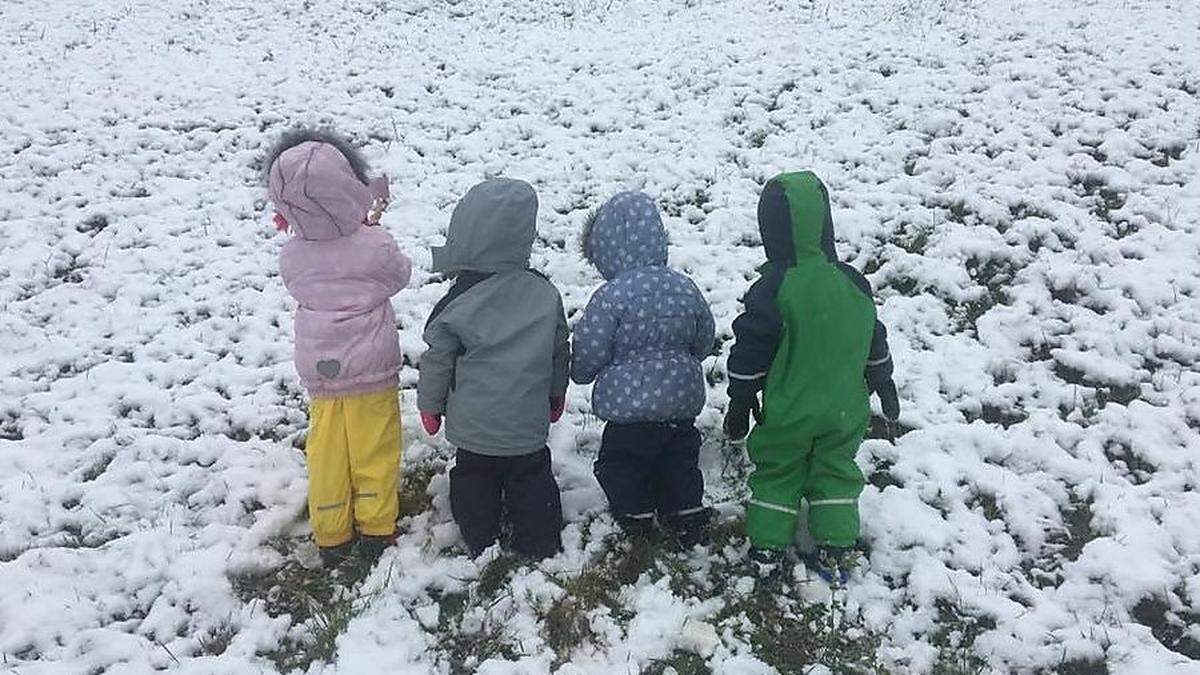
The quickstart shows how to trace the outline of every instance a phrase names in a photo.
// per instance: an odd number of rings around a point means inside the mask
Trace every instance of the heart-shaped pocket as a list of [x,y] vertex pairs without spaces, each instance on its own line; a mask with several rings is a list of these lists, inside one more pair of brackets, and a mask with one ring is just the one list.
[[340,373],[341,365],[338,360],[321,360],[316,363],[316,371],[322,376],[328,379],[333,379]]

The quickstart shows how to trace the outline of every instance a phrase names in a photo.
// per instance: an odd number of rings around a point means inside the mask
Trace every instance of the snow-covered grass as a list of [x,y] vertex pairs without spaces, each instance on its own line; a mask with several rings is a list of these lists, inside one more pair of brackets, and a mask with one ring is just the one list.
[[[446,1],[6,0],[0,10],[0,430],[0,667],[18,673],[257,672],[296,668],[317,672],[569,673],[974,672],[1200,673],[1200,10],[1193,2],[1118,0],[1067,2],[620,0]],[[291,305],[275,273],[280,238],[269,225],[256,159],[275,134],[296,122],[332,123],[358,140],[399,197],[383,220],[420,268],[395,302],[408,364],[418,358],[422,320],[447,285],[427,269],[454,200],[481,178],[502,173],[532,181],[543,200],[534,264],[555,279],[573,316],[599,281],[574,246],[584,212],[621,188],[644,189],[659,199],[673,237],[672,263],[696,277],[717,313],[723,355],[709,360],[710,407],[702,417],[709,498],[721,511],[717,542],[707,553],[677,554],[620,540],[590,471],[601,429],[578,388],[551,440],[568,523],[563,554],[535,568],[503,556],[468,560],[448,514],[447,447],[416,432],[413,367],[405,367],[406,469],[401,543],[374,568],[321,573],[304,525],[304,399],[290,364]],[[904,408],[899,436],[878,428],[859,455],[870,482],[862,498],[867,563],[850,587],[830,593],[800,576],[783,598],[759,592],[740,570],[744,455],[719,434],[730,324],[761,256],[753,214],[759,186],[776,171],[814,167],[832,188],[841,255],[872,278],[891,332]]]

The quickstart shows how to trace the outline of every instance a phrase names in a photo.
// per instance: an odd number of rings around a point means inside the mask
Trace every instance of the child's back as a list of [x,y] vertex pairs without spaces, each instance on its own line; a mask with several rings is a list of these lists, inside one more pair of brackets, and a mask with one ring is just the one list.
[[551,554],[557,549],[561,514],[546,447],[553,399],[561,400],[567,388],[569,358],[568,335],[560,294],[545,277],[527,268],[536,231],[537,198],[531,186],[521,181],[497,179],[476,186],[460,201],[452,216],[445,247],[434,250],[433,266],[436,271],[458,275],[454,286],[432,311],[423,336],[430,347],[421,358],[418,407],[424,414],[446,417],[446,438],[459,449],[456,466],[451,475],[451,498],[455,516],[471,550],[477,553],[491,544],[498,534],[501,504],[506,505],[514,526],[514,547],[533,558]]
[[690,279],[666,266],[667,249],[665,231],[648,224],[635,222],[593,229],[589,254],[607,282],[595,294],[583,319],[577,327],[577,352],[573,369],[576,381],[597,380],[592,399],[595,414],[605,420],[619,423],[672,421],[694,418],[705,404],[705,383],[699,363],[713,346],[712,318],[702,294]]
[[368,180],[364,161],[343,139],[326,132],[300,130],[285,135],[267,157],[268,185],[278,222],[295,234],[284,246],[280,256],[281,278],[298,304],[295,322],[295,367],[312,400],[306,454],[309,471],[309,510],[315,538],[327,563],[344,557],[358,536],[363,551],[376,556],[393,536],[399,507],[396,499],[401,437],[397,384],[401,355],[391,298],[408,284],[412,265],[385,229],[370,226],[375,201],[387,199],[384,179]]
[[809,530],[821,549],[840,555],[856,543],[859,529],[857,501],[864,479],[854,460],[870,419],[869,392],[880,392],[886,414],[893,419],[898,411],[885,330],[877,320],[869,283],[854,269],[836,260],[828,195],[823,184],[809,171],[775,177],[765,187],[759,203],[759,226],[768,260],[763,277],[746,293],[745,312],[733,323],[737,339],[729,359],[731,408],[725,424],[728,434],[735,439],[745,436],[751,411],[762,391],[762,421],[751,436],[748,447],[755,469],[750,478],[751,498],[747,511],[747,527],[753,546],[764,552],[780,552],[792,544],[801,498],[809,503]]
[[701,292],[688,277],[667,267],[668,245],[666,233],[652,198],[640,193],[619,193],[597,212],[584,234],[585,253],[607,282],[595,293],[576,329],[572,377],[578,383],[596,382],[593,392],[593,412],[608,423],[595,471],[620,524],[644,531],[657,515],[665,526],[685,531],[684,544],[699,541],[708,513],[702,507],[703,479],[696,465],[701,438],[693,423],[705,404],[706,390],[701,364],[714,342],[714,320]]

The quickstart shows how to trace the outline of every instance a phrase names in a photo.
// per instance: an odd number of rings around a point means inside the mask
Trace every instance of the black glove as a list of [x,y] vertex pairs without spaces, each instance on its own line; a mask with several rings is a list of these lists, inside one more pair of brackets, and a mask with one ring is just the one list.
[[740,441],[748,435],[750,428],[750,417],[753,412],[756,421],[760,421],[761,417],[757,397],[731,400],[724,421],[724,430],[728,438],[732,441]]
[[900,412],[900,406],[896,387],[892,379],[888,378],[885,382],[882,382],[876,392],[879,397],[882,411],[885,417],[889,422],[893,423],[897,422]]
[[889,357],[884,362],[866,368],[865,375],[869,391],[878,395],[881,403],[882,411],[886,419],[893,423],[898,420],[900,410],[898,396],[895,384],[892,378],[894,365]]

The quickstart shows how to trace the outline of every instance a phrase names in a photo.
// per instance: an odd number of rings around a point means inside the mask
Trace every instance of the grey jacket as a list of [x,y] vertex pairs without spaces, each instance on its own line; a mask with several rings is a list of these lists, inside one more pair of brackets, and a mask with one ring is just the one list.
[[474,186],[460,201],[452,214],[445,246],[433,250],[433,270],[457,276],[455,284],[433,310],[423,335],[429,349],[421,356],[418,395],[419,411],[445,414],[447,439],[457,447],[485,455],[513,456],[542,450],[548,437],[551,396],[565,396],[569,371],[569,333],[559,292],[545,277],[527,268],[536,231],[537,197],[532,187],[523,181],[496,178]]

